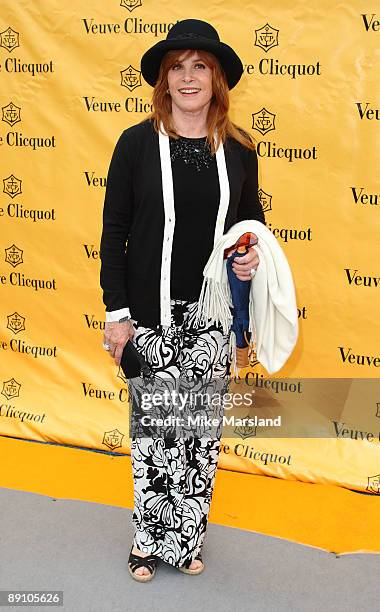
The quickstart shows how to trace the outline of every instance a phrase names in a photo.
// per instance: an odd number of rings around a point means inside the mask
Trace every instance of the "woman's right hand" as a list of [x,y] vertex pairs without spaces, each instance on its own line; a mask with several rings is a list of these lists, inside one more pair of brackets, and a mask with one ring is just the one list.
[[132,321],[130,320],[123,322],[105,322],[104,338],[103,343],[110,345],[109,353],[111,357],[115,359],[116,365],[120,366],[121,357],[125,346],[128,341],[131,341],[134,336],[135,332]]

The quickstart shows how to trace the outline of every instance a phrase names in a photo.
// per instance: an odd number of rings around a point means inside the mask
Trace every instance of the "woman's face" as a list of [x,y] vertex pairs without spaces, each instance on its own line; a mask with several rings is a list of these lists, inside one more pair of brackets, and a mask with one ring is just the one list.
[[198,52],[195,51],[185,57],[188,51],[184,51],[182,55],[177,60],[174,65],[170,68],[167,76],[169,89],[172,101],[172,105],[176,106],[178,110],[185,112],[199,112],[209,105],[213,94],[212,87],[212,70],[199,56]]

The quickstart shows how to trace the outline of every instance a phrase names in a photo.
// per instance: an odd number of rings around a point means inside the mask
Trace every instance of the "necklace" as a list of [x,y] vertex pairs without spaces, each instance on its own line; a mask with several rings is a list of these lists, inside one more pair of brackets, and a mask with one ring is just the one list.
[[209,144],[206,140],[206,137],[196,138],[188,138],[181,136],[177,139],[170,139],[171,160],[182,159],[187,164],[195,165],[197,171],[210,166],[214,159],[214,157],[211,153],[211,149]]

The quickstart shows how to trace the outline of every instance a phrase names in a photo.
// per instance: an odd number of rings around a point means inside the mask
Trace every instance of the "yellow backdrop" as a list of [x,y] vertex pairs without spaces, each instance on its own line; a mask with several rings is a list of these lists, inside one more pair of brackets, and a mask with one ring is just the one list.
[[[273,429],[265,439],[256,431],[226,432],[219,464],[221,468],[313,482],[326,482],[380,495],[380,398],[375,387],[380,365],[378,323],[379,302],[378,225],[380,190],[378,167],[380,114],[377,84],[379,69],[380,14],[351,0],[344,2],[293,0],[230,3],[191,1],[184,6],[183,2],[143,0],[78,1],[64,5],[56,0],[33,2],[3,0],[0,21],[1,176],[0,335],[0,434],[129,454],[127,384],[103,348],[104,308],[99,282],[99,249],[102,211],[108,165],[116,140],[125,128],[141,120],[150,109],[151,88],[140,78],[140,55],[157,40],[165,37],[172,24],[185,17],[212,21],[223,39],[234,47],[246,67],[241,82],[231,94],[231,118],[255,136],[259,158],[260,192],[268,224],[288,257],[295,278],[301,335],[294,353],[278,376],[304,382],[309,392],[295,401],[284,396],[280,404],[288,424],[296,420],[300,434],[279,438]],[[324,379],[340,379],[335,392],[323,393]],[[279,409],[272,398],[260,407],[261,414]],[[254,362],[249,372],[265,375],[265,371]],[[252,378],[246,378],[246,387],[252,390]],[[307,379],[320,379],[316,387]],[[341,379],[348,380],[343,393]]]

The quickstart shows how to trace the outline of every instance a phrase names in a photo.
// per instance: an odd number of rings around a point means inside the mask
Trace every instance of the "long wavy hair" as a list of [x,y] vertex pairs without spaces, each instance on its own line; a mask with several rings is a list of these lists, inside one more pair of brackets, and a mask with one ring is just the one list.
[[[254,149],[255,145],[251,135],[231,121],[228,115],[229,109],[229,90],[227,80],[223,68],[214,54],[201,50],[197,50],[198,55],[212,71],[212,87],[213,93],[207,117],[207,139],[214,154],[221,141],[225,142],[228,135],[249,149]],[[172,104],[171,97],[168,93],[168,81],[167,76],[170,69],[185,52],[181,50],[173,50],[166,53],[161,63],[159,75],[153,91],[152,100],[153,111],[147,118],[153,120],[154,129],[158,132],[161,120],[167,134],[173,138],[179,138],[172,123]],[[194,53],[195,50],[187,50],[183,59]],[[214,134],[216,134],[216,141],[214,144]]]

